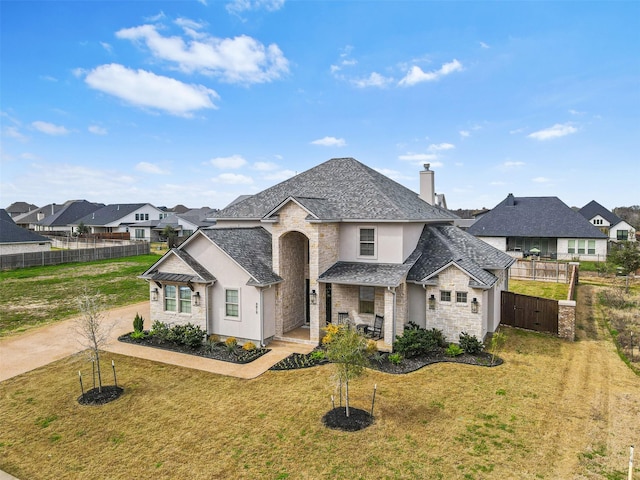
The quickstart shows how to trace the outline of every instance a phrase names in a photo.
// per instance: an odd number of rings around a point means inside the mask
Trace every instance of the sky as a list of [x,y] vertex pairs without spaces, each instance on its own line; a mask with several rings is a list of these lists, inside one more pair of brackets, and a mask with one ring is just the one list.
[[413,190],[419,190],[419,172],[427,162],[435,172],[436,193],[444,193],[449,208],[492,208],[507,196],[557,196],[568,205],[581,207],[593,199],[610,209],[640,203],[640,1],[516,1],[504,2],[239,0],[221,1],[23,1],[1,0],[0,5],[0,208],[19,200],[42,206],[78,198],[107,204],[147,202],[157,206],[223,207],[240,195],[256,193],[334,157],[352,157]]

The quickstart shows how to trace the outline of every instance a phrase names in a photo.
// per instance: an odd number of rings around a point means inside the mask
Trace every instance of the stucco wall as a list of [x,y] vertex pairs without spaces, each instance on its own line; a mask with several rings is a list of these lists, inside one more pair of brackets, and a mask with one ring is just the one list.
[[[569,240],[576,240],[576,252],[577,250],[577,243],[579,239],[558,238],[557,243],[557,260],[572,260],[578,258],[581,260],[585,260],[602,261],[606,259],[607,253],[607,239],[595,239],[595,254],[588,254],[568,253],[568,244]],[[585,239],[585,252],[588,247],[588,239]]]
[[[391,223],[346,223],[340,225],[340,260],[352,262],[393,263],[402,263],[414,250],[423,228],[423,224]],[[359,257],[359,228],[374,228],[376,232],[376,255],[372,257]]]
[[506,251],[507,245],[506,237],[486,237],[478,236],[477,238],[492,246],[497,249],[501,251]]
[[0,244],[0,254],[4,255],[26,253],[49,251],[51,250],[51,242],[47,242],[39,243],[34,242],[32,243],[26,243]]

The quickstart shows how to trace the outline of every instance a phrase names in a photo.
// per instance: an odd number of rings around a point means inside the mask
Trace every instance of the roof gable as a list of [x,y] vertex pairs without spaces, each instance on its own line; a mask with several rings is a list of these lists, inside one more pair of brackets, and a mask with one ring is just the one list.
[[615,225],[623,221],[622,219],[598,203],[594,199],[578,211],[584,218],[591,221],[594,217],[599,216],[608,221],[611,226]]
[[581,215],[573,210],[556,197],[516,197],[510,195],[493,209],[483,215],[467,230],[470,234],[481,237],[537,237],[560,238],[608,238]]
[[99,209],[105,205],[93,203],[83,200],[67,201],[60,210],[38,222],[39,225],[48,226],[65,226],[73,224],[79,219]]
[[132,204],[113,204],[107,205],[77,220],[78,223],[82,222],[86,225],[98,225],[96,226],[106,225],[115,222],[124,217],[149,204],[147,203],[136,203]]
[[17,225],[15,223],[7,213],[5,210],[1,210],[0,217],[0,243],[40,243],[47,242],[51,243],[51,240],[47,238]]
[[262,219],[289,198],[294,198],[315,216],[322,220],[384,220],[407,221],[452,221],[456,216],[443,209],[430,205],[419,198],[418,194],[352,158],[334,158],[261,192],[233,203],[218,213],[217,219]]

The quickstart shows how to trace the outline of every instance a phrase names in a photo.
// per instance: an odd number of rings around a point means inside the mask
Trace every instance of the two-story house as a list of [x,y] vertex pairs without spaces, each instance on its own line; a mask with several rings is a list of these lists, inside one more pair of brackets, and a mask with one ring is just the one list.
[[263,191],[235,202],[218,213],[215,227],[198,230],[178,248],[172,249],[142,275],[150,283],[151,319],[179,323],[193,322],[205,328],[208,333],[266,344],[272,339],[290,339],[292,331],[314,345],[321,340],[325,326],[344,314],[355,324],[372,324],[376,314],[384,317],[383,338],[388,348],[410,320],[424,327],[441,329],[450,341],[458,341],[459,334],[464,331],[481,339],[498,326],[500,315],[500,292],[508,287],[508,269],[514,259],[453,226],[454,215],[434,204],[433,173],[427,168],[421,172],[421,191],[419,195],[350,157],[330,160]]
[[610,241],[617,242],[632,241],[636,241],[635,229],[628,223],[595,201],[591,201],[578,211],[582,216],[608,236]]
[[147,223],[151,220],[160,220],[166,217],[167,213],[148,203],[136,203],[132,204],[112,204],[104,206],[77,220],[71,225],[75,230],[81,223],[89,228],[89,233],[129,233],[131,238],[143,241],[150,241],[150,237],[149,232],[152,227]]

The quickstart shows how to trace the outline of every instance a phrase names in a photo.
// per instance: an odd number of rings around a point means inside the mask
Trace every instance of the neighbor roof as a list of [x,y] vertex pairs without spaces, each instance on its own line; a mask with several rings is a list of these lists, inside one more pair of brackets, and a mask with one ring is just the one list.
[[47,238],[17,225],[15,223],[4,209],[0,209],[0,243],[36,243],[51,242],[51,240]]
[[214,228],[199,231],[210,239],[245,270],[252,278],[247,285],[264,286],[281,282],[282,278],[273,272],[272,261],[272,241],[271,234],[262,227],[252,228]]
[[[59,211],[64,207],[64,204],[58,204],[52,203],[34,210],[13,217],[16,224],[25,225],[35,224],[40,222],[41,220],[45,219],[49,216],[53,215]],[[43,219],[38,219],[39,214],[43,215]]]
[[104,206],[103,204],[92,203],[85,200],[72,200],[67,202],[55,213],[46,217],[37,223],[44,226],[65,226],[75,224],[79,218],[80,219]]
[[515,197],[511,194],[490,211],[481,216],[466,232],[481,237],[535,237],[558,238],[606,238],[608,237],[577,212],[573,210],[556,197]]
[[16,216],[20,214],[26,213],[30,211],[38,208],[38,206],[34,204],[30,204],[26,202],[19,201],[13,203],[5,209],[9,216]]
[[419,198],[418,194],[352,158],[334,158],[261,192],[243,199],[239,199],[219,212],[216,217],[220,219],[262,219],[289,198],[293,197],[308,209],[313,216],[319,220],[341,221],[358,220],[437,221],[451,221],[457,217],[453,214],[439,207],[430,205]]
[[147,203],[136,203],[132,204],[113,204],[105,206],[79,219],[77,223],[83,222],[86,225],[92,225],[96,226],[107,225],[117,221],[123,217],[147,205]]
[[595,201],[593,200],[578,211],[584,218],[590,221],[595,217],[599,215],[605,219],[609,222],[611,226],[617,225],[623,221],[622,219]]

